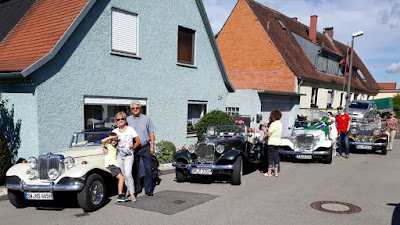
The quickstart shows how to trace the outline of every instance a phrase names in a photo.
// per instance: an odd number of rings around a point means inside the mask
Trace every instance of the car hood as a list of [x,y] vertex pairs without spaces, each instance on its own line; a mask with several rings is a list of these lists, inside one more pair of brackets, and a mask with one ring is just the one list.
[[297,136],[303,134],[311,135],[315,138],[322,137],[320,136],[325,136],[325,135],[324,131],[320,130],[312,130],[298,129],[294,129],[292,135],[293,135]]
[[349,112],[347,112],[351,115],[355,115],[364,114],[368,111],[366,109],[350,108],[349,107]]
[[55,154],[61,154],[65,156],[65,157],[70,156],[74,158],[76,162],[77,159],[86,157],[90,156],[103,155],[102,148],[102,146],[98,145],[94,145],[92,146],[86,146],[74,147],[61,151],[55,152]]

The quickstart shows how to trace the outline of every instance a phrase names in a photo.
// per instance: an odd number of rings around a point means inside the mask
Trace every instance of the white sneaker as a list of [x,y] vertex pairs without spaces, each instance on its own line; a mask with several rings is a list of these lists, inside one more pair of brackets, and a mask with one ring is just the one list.
[[269,173],[264,173],[264,176],[267,177],[271,177],[272,175],[267,174]]

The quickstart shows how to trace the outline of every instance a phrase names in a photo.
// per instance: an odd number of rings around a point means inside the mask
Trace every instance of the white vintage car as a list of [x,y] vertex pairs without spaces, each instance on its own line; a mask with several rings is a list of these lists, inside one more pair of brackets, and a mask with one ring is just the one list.
[[[108,197],[106,192],[116,186],[111,176],[110,171],[105,168],[101,144],[101,139],[108,136],[110,132],[80,132],[74,134],[69,149],[54,153],[49,153],[35,157],[31,157],[23,163],[16,164],[9,169],[6,174],[6,187],[8,190],[8,199],[15,207],[19,208],[28,206],[33,201],[51,200],[55,201],[59,200],[57,196],[62,196],[64,192],[76,193],[78,204],[85,211],[93,211],[101,208]],[[114,186],[109,189],[110,185]]]
[[322,160],[326,164],[331,164],[332,160],[332,141],[325,135],[324,131],[318,130],[308,130],[303,128],[305,128],[315,123],[316,122],[304,121],[296,122],[291,134],[288,138],[282,138],[280,149],[280,154],[283,159],[293,160],[296,159],[300,160],[307,159],[309,160],[314,159]]

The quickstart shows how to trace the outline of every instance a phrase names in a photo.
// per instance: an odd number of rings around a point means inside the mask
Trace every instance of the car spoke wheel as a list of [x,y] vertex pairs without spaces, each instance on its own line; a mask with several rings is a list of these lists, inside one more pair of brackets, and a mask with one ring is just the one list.
[[241,184],[242,168],[242,158],[240,155],[235,161],[233,165],[233,169],[232,173],[231,182],[232,185],[239,185]]
[[100,175],[96,174],[91,174],[88,178],[84,188],[79,192],[77,196],[78,200],[78,204],[79,204],[81,208],[88,212],[94,211],[102,207],[105,201],[106,192],[106,188],[104,182],[104,180]]

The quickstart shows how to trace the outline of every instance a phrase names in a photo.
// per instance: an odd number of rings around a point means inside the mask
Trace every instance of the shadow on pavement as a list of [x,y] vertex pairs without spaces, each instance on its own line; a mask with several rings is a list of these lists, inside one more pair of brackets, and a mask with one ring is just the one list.
[[395,208],[393,212],[392,218],[392,222],[391,225],[400,225],[400,203],[396,204],[397,203],[388,203],[387,205],[391,206],[395,206]]

